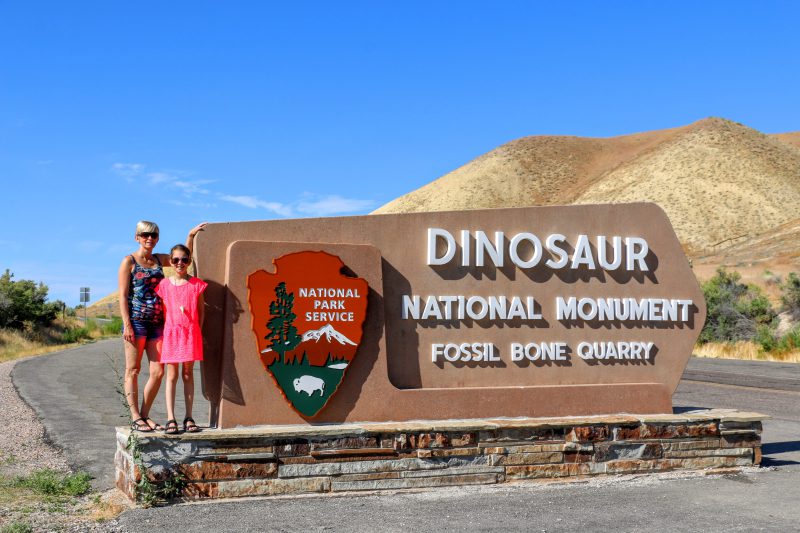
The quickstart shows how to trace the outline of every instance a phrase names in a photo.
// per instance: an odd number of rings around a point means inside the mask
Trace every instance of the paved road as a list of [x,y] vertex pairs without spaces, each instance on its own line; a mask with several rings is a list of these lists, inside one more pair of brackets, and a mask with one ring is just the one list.
[[443,489],[412,493],[330,497],[242,500],[210,504],[177,505],[154,509],[129,511],[120,516],[120,524],[134,531],[161,532],[174,531],[177,526],[184,532],[231,531],[251,532],[270,531],[311,531],[400,532],[447,530],[575,532],[580,531],[631,531],[710,532],[797,531],[800,518],[797,503],[800,493],[797,474],[775,471],[724,477],[666,478],[659,476],[563,484],[523,483],[509,485]]
[[[658,527],[678,531],[710,530],[714,531],[797,530],[800,519],[800,376],[800,365],[692,359],[673,399],[676,411],[706,407],[729,408],[761,412],[774,417],[766,422],[763,437],[766,468],[734,476],[714,477],[647,476],[621,482],[609,478],[569,484],[525,483],[505,486],[431,490],[390,495],[328,496],[258,499],[212,504],[175,505],[157,509],[126,511],[119,523],[133,531],[174,531],[177,523],[185,531],[205,531],[225,529],[238,531],[343,529],[396,531],[437,526],[452,529],[508,529],[554,531],[613,528],[622,531],[639,531]],[[64,448],[74,465],[95,475],[98,489],[113,485],[113,427],[123,421],[114,367],[121,371],[121,340],[112,340],[19,362],[12,377],[22,396],[41,415],[51,440]],[[163,398],[155,408],[156,418],[163,421]],[[207,414],[207,409],[199,406],[195,414]]]
[[[53,443],[65,450],[68,459],[74,468],[89,472],[94,478],[93,487],[103,490],[114,486],[114,427],[127,424],[129,419],[121,391],[124,362],[122,339],[113,339],[94,343],[52,354],[20,361],[14,368],[12,378],[21,396],[41,417],[48,436]],[[208,425],[208,403],[200,393],[199,365],[195,366],[196,399],[193,413],[198,425]],[[164,425],[166,417],[163,383],[150,417]],[[182,422],[183,407],[182,386],[179,381],[176,403],[176,413]],[[140,391],[148,376],[145,355],[140,378]]]
[[683,380],[706,382],[756,388],[800,392],[800,364],[792,363],[780,363],[757,361],[743,361],[700,358],[691,358],[683,375]]
[[765,413],[773,418],[764,421],[764,431],[762,437],[765,466],[800,466],[800,364],[776,363],[753,361],[738,361],[692,358],[673,398],[673,404],[676,410],[700,407],[713,408],[727,408]]

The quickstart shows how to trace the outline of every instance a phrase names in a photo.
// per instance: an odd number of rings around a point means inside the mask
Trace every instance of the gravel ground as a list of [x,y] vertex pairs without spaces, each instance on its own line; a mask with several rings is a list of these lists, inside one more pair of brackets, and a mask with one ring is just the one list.
[[[62,451],[49,444],[45,431],[36,414],[19,396],[12,382],[11,373],[16,361],[0,362],[0,429],[0,476],[7,478],[26,476],[34,471],[48,468],[65,474],[71,471],[67,460]],[[100,505],[96,504],[97,493],[77,499],[75,505],[67,505],[53,511],[53,506],[40,505],[36,506],[24,505],[0,508],[0,529],[17,522],[31,525],[34,531],[82,531],[111,532],[124,531],[115,520],[99,522],[89,517],[98,508],[118,505],[113,491],[100,495]]]

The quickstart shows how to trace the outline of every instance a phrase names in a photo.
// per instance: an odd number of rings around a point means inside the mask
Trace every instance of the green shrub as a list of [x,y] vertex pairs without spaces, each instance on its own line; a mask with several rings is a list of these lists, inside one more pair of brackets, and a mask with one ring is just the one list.
[[121,317],[113,317],[110,322],[106,323],[102,326],[102,333],[105,335],[117,335],[121,334],[122,328],[122,321]]
[[714,277],[702,285],[707,307],[707,318],[699,339],[701,343],[716,341],[721,342],[733,342],[741,340],[754,340],[765,346],[775,342],[774,333],[777,315],[766,297],[758,287],[742,283],[740,274],[720,268]]
[[27,488],[39,494],[53,496],[79,496],[88,492],[91,488],[90,481],[91,477],[88,473],[80,472],[73,474],[65,474],[59,473],[51,469],[43,469],[33,472],[30,476],[16,478],[14,482],[14,486]]
[[779,342],[775,334],[775,329],[767,325],[757,325],[756,333],[753,341],[759,344],[764,351],[769,352],[775,350]]
[[42,283],[36,283],[30,280],[13,281],[13,275],[7,268],[0,278],[0,328],[7,328],[22,329],[26,323],[32,323],[44,325],[49,325],[56,317],[62,308],[63,302],[58,301],[52,302],[47,302],[48,287]]
[[85,472],[78,472],[78,473],[67,475],[63,480],[62,485],[62,489],[65,494],[72,496],[80,496],[85,494],[91,490],[91,476]]
[[23,522],[15,521],[8,525],[3,527],[0,531],[2,533],[33,533],[33,527],[29,524]]
[[79,328],[69,328],[64,331],[62,335],[62,339],[64,343],[73,343],[78,342],[83,339],[90,339],[90,334],[89,329],[85,327],[81,327]]
[[781,301],[785,309],[791,313],[796,318],[800,317],[800,278],[794,271],[788,274],[786,282],[781,285],[782,294],[781,295]]
[[800,349],[800,325],[791,330],[785,335],[778,340],[776,348],[777,350],[786,352]]

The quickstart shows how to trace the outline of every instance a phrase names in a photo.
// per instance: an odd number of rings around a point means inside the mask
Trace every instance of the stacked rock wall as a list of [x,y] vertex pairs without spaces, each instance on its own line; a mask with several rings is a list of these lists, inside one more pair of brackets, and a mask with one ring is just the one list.
[[458,485],[493,484],[517,480],[559,478],[666,471],[740,468],[761,464],[761,414],[711,410],[673,415],[586,417],[577,418],[428,421],[397,423],[264,427],[230,430],[207,430],[200,433],[175,436],[132,434],[128,428],[117,428],[117,487],[134,500],[142,475],[156,485],[178,476],[184,480],[182,496],[194,499],[323,492],[406,489]]

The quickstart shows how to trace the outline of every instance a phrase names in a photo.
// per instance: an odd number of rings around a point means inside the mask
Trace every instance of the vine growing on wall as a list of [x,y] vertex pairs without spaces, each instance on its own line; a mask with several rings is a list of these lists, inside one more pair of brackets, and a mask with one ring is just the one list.
[[134,488],[136,501],[146,508],[172,500],[181,494],[186,485],[186,479],[174,463],[167,471],[165,478],[161,481],[156,483],[151,480],[150,472],[143,460],[141,449],[141,441],[135,433],[131,431],[126,446],[131,455],[135,467],[141,475]]

